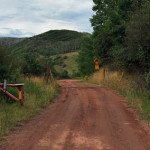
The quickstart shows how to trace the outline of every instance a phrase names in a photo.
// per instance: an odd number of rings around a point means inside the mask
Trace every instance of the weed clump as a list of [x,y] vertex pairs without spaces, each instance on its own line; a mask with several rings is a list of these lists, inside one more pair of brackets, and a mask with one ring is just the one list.
[[[50,84],[46,84],[44,83],[42,78],[40,78],[34,77],[36,78],[31,78],[31,81],[25,80],[24,91],[24,107],[20,106],[20,103],[13,101],[9,98],[10,99],[7,99],[2,96],[3,94],[4,93],[0,92],[0,138],[14,128],[15,126],[23,124],[22,123],[22,121],[30,119],[33,115],[37,114],[42,108],[46,107],[49,103],[53,101],[53,100],[57,95],[59,90],[59,86],[55,82]],[[17,97],[18,93],[18,90],[16,89],[10,88],[11,89],[7,89]]]

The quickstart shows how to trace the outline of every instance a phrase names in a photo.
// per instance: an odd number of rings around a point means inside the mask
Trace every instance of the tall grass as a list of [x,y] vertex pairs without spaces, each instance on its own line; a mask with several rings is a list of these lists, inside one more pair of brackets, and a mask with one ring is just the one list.
[[136,76],[127,75],[125,74],[122,78],[122,74],[121,72],[113,71],[105,71],[105,77],[104,75],[104,71],[102,68],[101,70],[95,73],[91,76],[89,78],[89,82],[90,82],[102,85],[103,86],[111,88],[119,93],[124,96],[129,105],[130,105],[140,114],[140,118],[145,120],[150,121],[150,92],[143,87],[138,87],[137,83],[136,81],[138,77]]
[[24,106],[20,106],[20,104],[15,102],[10,104],[5,101],[7,100],[1,97],[0,98],[0,138],[5,134],[7,134],[10,130],[14,129],[15,126],[20,125],[22,124],[24,120],[28,120],[29,119],[34,115],[40,112],[41,109],[49,104],[57,95],[59,90],[59,86],[55,83],[53,83],[45,84],[41,78],[32,78],[30,82],[26,80],[25,82],[24,89],[24,95],[25,97],[24,102]]

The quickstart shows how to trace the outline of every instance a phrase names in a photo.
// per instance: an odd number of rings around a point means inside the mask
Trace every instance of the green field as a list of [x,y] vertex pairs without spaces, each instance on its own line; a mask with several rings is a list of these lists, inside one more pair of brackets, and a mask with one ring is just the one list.
[[60,73],[65,70],[68,72],[69,76],[72,76],[73,73],[78,72],[77,60],[78,52],[74,52],[70,53],[62,54],[51,56],[51,57],[55,64],[55,60],[56,62],[58,57],[58,59],[59,63],[55,65],[54,66],[55,70]]

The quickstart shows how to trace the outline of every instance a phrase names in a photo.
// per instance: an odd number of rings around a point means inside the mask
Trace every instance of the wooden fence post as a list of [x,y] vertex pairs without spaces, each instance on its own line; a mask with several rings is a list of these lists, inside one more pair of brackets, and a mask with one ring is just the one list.
[[104,78],[105,80],[105,68],[103,68],[103,72]]

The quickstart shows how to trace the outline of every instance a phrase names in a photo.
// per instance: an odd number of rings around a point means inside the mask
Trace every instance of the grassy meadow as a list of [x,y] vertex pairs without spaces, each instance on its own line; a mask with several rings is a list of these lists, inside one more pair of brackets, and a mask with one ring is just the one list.
[[[50,83],[46,84],[43,80],[42,78],[34,77],[33,79],[32,77],[30,82],[26,79],[25,78],[24,93],[24,106],[21,106],[20,103],[15,103],[17,102],[12,103],[12,101],[8,99],[0,97],[0,138],[1,138],[11,130],[15,128],[18,125],[22,125],[23,121],[28,120],[33,116],[38,113],[51,102],[52,102],[54,98],[58,95],[59,89],[59,87],[57,83]],[[17,89],[13,91],[13,93],[17,93]]]
[[60,73],[64,71],[65,70],[67,71],[69,76],[71,76],[78,71],[78,67],[77,60],[78,52],[73,52],[69,53],[61,54],[52,56],[50,57],[54,60],[59,57],[59,59],[62,59],[62,63],[55,65],[54,64],[54,68],[56,69],[56,71]]

